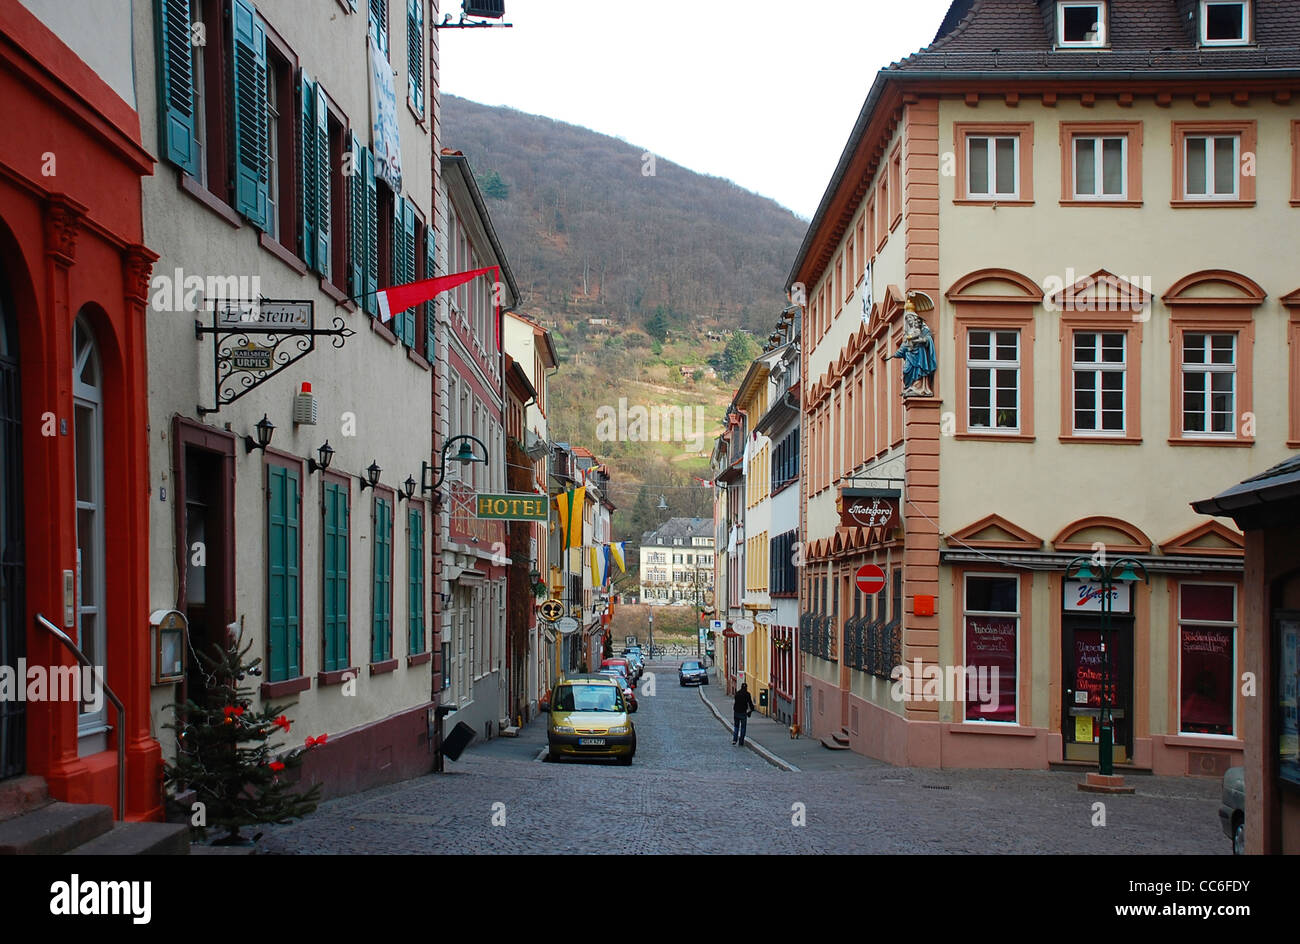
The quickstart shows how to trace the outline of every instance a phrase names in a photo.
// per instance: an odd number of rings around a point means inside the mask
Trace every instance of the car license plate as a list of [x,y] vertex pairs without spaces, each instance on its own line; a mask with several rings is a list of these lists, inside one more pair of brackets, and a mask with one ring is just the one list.
[[604,738],[579,738],[579,746],[604,746],[606,742]]

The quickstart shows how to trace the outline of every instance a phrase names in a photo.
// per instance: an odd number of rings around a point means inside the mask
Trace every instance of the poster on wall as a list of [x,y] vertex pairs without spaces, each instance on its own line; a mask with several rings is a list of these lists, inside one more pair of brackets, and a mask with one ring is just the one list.
[[1297,716],[1298,702],[1300,695],[1300,618],[1278,619],[1279,665],[1279,676],[1277,682],[1279,705],[1279,778],[1300,786],[1300,727]]
[[966,618],[966,719],[1015,723],[1016,717],[1017,619],[981,616]]
[[1227,627],[1183,626],[1181,634],[1181,732],[1232,735],[1234,685],[1233,656],[1233,630]]
[[368,41],[370,72],[370,89],[372,124],[372,148],[374,156],[375,176],[389,183],[396,194],[402,193],[402,176],[400,142],[393,71],[386,55],[377,47],[372,36]]

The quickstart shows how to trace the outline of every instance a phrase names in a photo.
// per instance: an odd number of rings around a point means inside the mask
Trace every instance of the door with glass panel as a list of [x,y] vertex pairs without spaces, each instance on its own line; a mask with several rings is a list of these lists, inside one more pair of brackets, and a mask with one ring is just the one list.
[[[90,326],[84,317],[78,317],[74,323],[73,350],[73,377],[76,486],[77,562],[76,641],[93,668],[108,678],[105,616],[104,545],[104,484],[103,375],[96,344]],[[79,718],[79,755],[85,755],[107,749],[107,706],[103,698],[97,698],[98,704],[82,703]]]

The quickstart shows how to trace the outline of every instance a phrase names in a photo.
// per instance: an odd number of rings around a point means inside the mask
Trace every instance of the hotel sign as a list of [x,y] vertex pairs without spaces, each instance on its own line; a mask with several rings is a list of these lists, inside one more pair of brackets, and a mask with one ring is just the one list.
[[548,521],[548,501],[547,496],[528,493],[508,493],[506,494],[480,494],[475,496],[476,516],[480,519]]

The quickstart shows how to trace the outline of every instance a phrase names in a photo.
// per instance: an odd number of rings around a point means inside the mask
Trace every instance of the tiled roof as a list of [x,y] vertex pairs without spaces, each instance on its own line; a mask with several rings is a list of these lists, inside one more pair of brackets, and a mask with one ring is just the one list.
[[644,532],[642,538],[642,546],[661,545],[675,538],[714,537],[714,527],[712,519],[679,517],[670,519],[654,531]]
[[1300,4],[1293,0],[1254,0],[1254,44],[1247,47],[1199,47],[1194,22],[1187,20],[1188,11],[1196,15],[1200,5],[1183,0],[1109,0],[1108,48],[1055,50],[1053,30],[1055,7],[1053,0],[954,0],[933,44],[887,67],[886,73],[933,72],[1081,72],[1239,71],[1245,69],[1279,69],[1300,67]]

